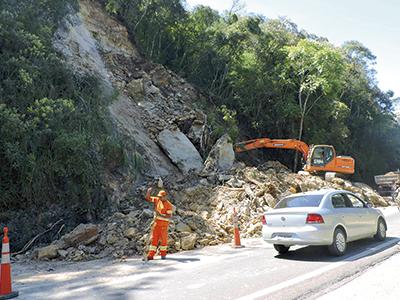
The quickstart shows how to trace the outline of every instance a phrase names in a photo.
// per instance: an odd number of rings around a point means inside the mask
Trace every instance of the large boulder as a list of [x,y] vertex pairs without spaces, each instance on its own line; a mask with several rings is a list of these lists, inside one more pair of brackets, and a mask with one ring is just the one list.
[[212,148],[210,152],[208,157],[205,162],[203,172],[206,173],[214,171],[226,171],[232,168],[235,159],[235,155],[233,150],[233,146],[228,135],[226,134],[219,139]]
[[181,249],[185,250],[189,250],[193,249],[197,240],[197,234],[195,233],[190,233],[181,238]]
[[53,244],[37,249],[37,257],[39,260],[48,259],[52,259],[58,257],[59,253],[58,252],[59,249],[57,245]]
[[198,151],[190,141],[179,129],[173,130],[166,129],[161,131],[158,137],[158,140],[165,153],[166,153],[173,163],[177,165],[180,170],[185,174],[189,173],[191,171],[199,172],[203,167],[203,161]]
[[126,87],[127,89],[128,95],[134,99],[140,100],[143,98],[144,94],[144,90],[143,79],[139,78],[141,79],[134,79],[128,83]]
[[63,236],[61,239],[62,248],[64,249],[70,247],[75,247],[79,245],[87,245],[93,242],[97,239],[99,235],[98,228],[96,225],[92,224],[80,224],[71,232]]

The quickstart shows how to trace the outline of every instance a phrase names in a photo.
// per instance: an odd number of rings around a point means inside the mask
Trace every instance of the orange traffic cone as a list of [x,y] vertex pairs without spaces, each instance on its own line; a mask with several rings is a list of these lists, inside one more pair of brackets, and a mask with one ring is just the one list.
[[6,226],[4,229],[4,235],[2,243],[1,269],[0,276],[0,300],[6,299],[10,299],[18,296],[18,292],[12,291],[11,276],[10,252],[10,250],[8,235],[8,229]]
[[242,248],[245,246],[241,245],[240,236],[240,234],[238,224],[238,218],[237,213],[235,207],[233,210],[233,214],[234,232],[234,242],[232,246],[234,248]]

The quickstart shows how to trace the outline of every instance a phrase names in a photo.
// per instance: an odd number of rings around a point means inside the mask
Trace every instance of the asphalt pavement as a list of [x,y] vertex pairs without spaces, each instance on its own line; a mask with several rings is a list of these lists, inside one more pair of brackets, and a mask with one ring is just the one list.
[[320,300],[335,300],[339,299],[344,300],[374,300],[379,299],[392,300],[396,300],[400,298],[400,286],[399,282],[400,262],[400,254],[397,254],[369,269],[361,275],[352,279],[341,287],[334,290],[321,297],[317,298]]

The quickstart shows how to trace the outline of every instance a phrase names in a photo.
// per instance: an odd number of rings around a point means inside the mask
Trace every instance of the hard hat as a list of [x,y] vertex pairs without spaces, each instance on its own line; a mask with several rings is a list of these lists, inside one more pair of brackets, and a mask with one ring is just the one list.
[[164,190],[160,190],[158,194],[158,197],[162,197],[167,195],[166,191]]

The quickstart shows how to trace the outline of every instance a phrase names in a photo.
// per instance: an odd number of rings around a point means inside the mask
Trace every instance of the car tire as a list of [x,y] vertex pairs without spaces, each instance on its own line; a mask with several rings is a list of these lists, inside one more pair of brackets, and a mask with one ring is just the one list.
[[386,236],[386,226],[384,220],[381,218],[378,219],[377,227],[377,231],[374,237],[377,241],[381,241],[385,240]]
[[274,245],[275,250],[279,252],[279,254],[286,254],[289,250],[290,246],[286,246],[278,244],[274,244],[273,247]]
[[336,228],[334,232],[332,245],[328,246],[328,250],[331,255],[337,256],[341,256],[345,254],[347,248],[346,235],[343,229],[340,228]]

